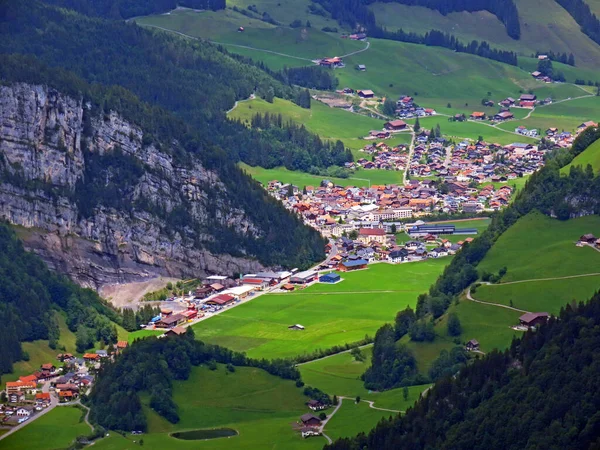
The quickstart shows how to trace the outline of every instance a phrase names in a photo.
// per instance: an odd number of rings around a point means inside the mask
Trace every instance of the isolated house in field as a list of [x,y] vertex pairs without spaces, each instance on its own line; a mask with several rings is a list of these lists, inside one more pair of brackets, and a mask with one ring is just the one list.
[[306,413],[300,417],[301,422],[306,426],[309,427],[317,427],[321,425],[321,423],[320,419],[313,415],[309,413]]
[[529,312],[519,317],[520,325],[528,327],[535,327],[544,323],[548,320],[549,316],[548,312],[539,312],[533,313]]
[[358,90],[357,92],[360,98],[373,98],[374,96],[374,92],[371,90]]
[[306,328],[303,325],[299,324],[296,324],[289,326],[288,329],[295,330],[303,330]]
[[592,234],[584,234],[586,235],[582,235],[579,239],[579,241],[591,244],[595,243],[596,239],[596,237]]
[[466,343],[466,350],[469,351],[475,351],[479,350],[479,343],[477,340],[473,339],[472,339]]
[[360,64],[356,66],[356,69],[360,71],[366,71],[366,67],[367,66]]

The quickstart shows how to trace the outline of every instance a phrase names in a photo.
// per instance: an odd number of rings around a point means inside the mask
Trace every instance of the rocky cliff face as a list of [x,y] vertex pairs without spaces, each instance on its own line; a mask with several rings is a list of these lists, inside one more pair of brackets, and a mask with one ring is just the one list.
[[[195,161],[178,166],[164,145],[146,143],[142,129],[126,121],[116,113],[94,115],[83,100],[69,97],[47,87],[22,84],[0,87],[0,217],[13,224],[25,227],[20,234],[26,246],[39,254],[51,266],[68,274],[82,285],[98,288],[104,284],[135,281],[160,275],[178,277],[202,276],[207,273],[232,273],[261,269],[260,264],[253,259],[211,253],[201,243],[211,241],[210,224],[217,224],[258,236],[261,232],[245,218],[244,211],[234,208],[227,200],[218,176]],[[143,167],[143,173],[136,179],[124,200],[132,206],[121,210],[96,204],[91,214],[82,214],[80,202],[73,200],[78,184],[89,182],[86,178],[90,157],[107,155],[116,151],[133,158]],[[140,198],[160,206],[161,210],[168,212],[176,208],[185,208],[189,221],[183,234],[172,230],[161,216],[135,206]],[[117,181],[106,176],[106,187]]]

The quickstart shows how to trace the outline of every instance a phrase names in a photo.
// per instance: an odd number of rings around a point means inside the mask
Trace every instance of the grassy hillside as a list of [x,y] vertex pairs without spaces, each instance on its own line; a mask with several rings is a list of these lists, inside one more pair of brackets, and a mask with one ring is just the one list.
[[[379,264],[372,265],[366,270],[343,274],[344,281],[334,285],[317,284],[301,291],[285,294],[269,294],[194,325],[195,336],[207,342],[219,344],[237,351],[244,351],[251,357],[264,358],[289,357],[363,339],[367,333],[372,336],[382,324],[392,320],[398,309],[410,305],[414,307],[419,294],[426,291],[448,262],[448,257],[437,260],[397,265]],[[289,326],[297,323],[304,325],[306,329],[301,331],[289,330]]]
[[344,437],[350,437],[354,436],[358,433],[367,433],[376,426],[381,419],[397,415],[397,413],[370,408],[369,404],[362,401],[357,404],[354,399],[344,399],[340,408],[333,418],[327,424],[324,431],[333,440]]
[[600,253],[589,247],[579,248],[574,245],[581,235],[587,233],[600,234],[600,216],[590,216],[564,221],[552,219],[537,212],[533,212],[522,218],[502,235],[487,254],[477,268],[481,271],[485,270],[496,273],[501,267],[506,266],[508,270],[507,274],[503,277],[502,282],[577,275],[598,272],[597,268],[600,267]]
[[465,12],[453,13],[443,16],[438,12],[421,7],[400,5],[393,3],[376,3],[372,5],[377,21],[389,29],[401,28],[405,30],[423,33],[433,28],[451,33],[466,42],[474,39],[487,41],[495,46],[514,51],[528,56],[538,51],[549,51],[574,53],[578,67],[596,68],[600,61],[600,47],[579,30],[580,28],[571,16],[553,0],[521,0],[515,3],[519,11],[521,27],[521,40],[515,41],[508,36],[504,27],[496,17],[486,12],[469,13]]
[[562,173],[568,174],[571,166],[580,166],[586,168],[589,163],[597,174],[600,172],[600,141],[596,141],[585,150],[574,158],[572,162],[561,170]]
[[75,407],[58,407],[43,416],[12,435],[0,441],[0,449],[21,450],[28,450],[32,449],[41,450],[53,450],[61,448],[68,448],[78,435],[88,435],[91,431],[89,426],[81,420],[83,412]]
[[[302,439],[297,431],[292,430],[292,426],[302,414],[309,411],[305,404],[307,399],[293,381],[285,380],[268,374],[262,370],[253,368],[239,367],[233,372],[228,372],[224,366],[219,365],[216,371],[212,371],[205,367],[194,367],[189,380],[173,382],[173,399],[178,404],[181,421],[174,425],[169,423],[147,407],[145,409],[149,425],[148,433],[143,435],[144,448],[153,449],[175,448],[180,449],[255,449],[262,448],[311,450],[321,448],[325,443],[324,438]],[[232,428],[238,432],[236,436],[205,441],[181,440],[173,438],[170,434],[176,431],[218,428],[222,427]],[[125,439],[113,433],[112,437],[98,441],[93,447],[102,450],[140,449],[139,444],[133,442],[141,437],[128,435]]]

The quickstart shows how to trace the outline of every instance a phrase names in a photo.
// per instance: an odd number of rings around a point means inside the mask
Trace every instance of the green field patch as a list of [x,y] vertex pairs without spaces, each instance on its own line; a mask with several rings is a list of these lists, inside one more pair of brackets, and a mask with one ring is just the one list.
[[354,400],[348,399],[344,399],[341,406],[333,417],[326,425],[324,431],[333,440],[344,437],[351,437],[361,432],[367,433],[376,426],[380,419],[398,415],[397,413],[370,408],[369,404],[362,401],[357,404]]
[[81,410],[73,407],[56,407],[31,423],[27,425],[18,431],[0,441],[0,449],[21,450],[53,450],[57,449],[68,448],[79,435],[88,435],[91,431],[90,427],[84,422],[80,420],[83,414]]
[[598,276],[582,277],[567,279],[509,284],[483,285],[479,287],[473,297],[479,300],[511,306],[533,312],[544,311],[557,315],[567,303],[587,301],[600,287],[600,275]]
[[596,141],[574,158],[570,164],[566,166],[561,169],[561,173],[568,174],[571,167],[579,166],[584,169],[590,164],[596,174],[600,173],[600,141]]
[[[369,134],[369,130],[379,130],[383,128],[384,121],[353,113],[337,108],[332,108],[318,101],[311,101],[311,109],[304,109],[287,100],[275,98],[273,103],[269,103],[262,99],[257,99],[241,102],[228,116],[233,119],[238,119],[249,125],[252,117],[258,113],[281,114],[284,120],[290,120],[298,124],[305,125],[307,129],[325,139],[332,140],[342,140],[347,147],[357,151],[369,143],[361,138]],[[386,141],[391,145],[401,143],[410,142],[410,134],[398,139],[393,143],[391,139]]]
[[587,233],[600,234],[600,216],[589,216],[563,221],[556,220],[537,212],[533,212],[521,218],[504,233],[500,237],[487,254],[478,267],[480,273],[485,270],[494,273],[504,266],[508,268],[508,272],[502,280],[504,282],[576,275],[598,272],[597,268],[600,267],[600,253],[590,247],[576,248],[575,244],[580,236]]
[[[372,336],[383,323],[391,321],[398,310],[409,305],[415,308],[417,296],[426,291],[450,260],[445,259],[397,265],[381,264],[370,265],[368,270],[343,274],[344,281],[334,285],[316,284],[302,291],[286,294],[268,294],[228,310],[223,313],[193,325],[197,338],[210,343],[219,344],[224,341],[233,350],[246,351],[248,356],[262,358],[291,357],[334,346],[361,340],[368,334]],[[297,323],[305,326],[305,330],[289,330],[289,326]],[[249,339],[260,339],[253,348],[249,348]]]

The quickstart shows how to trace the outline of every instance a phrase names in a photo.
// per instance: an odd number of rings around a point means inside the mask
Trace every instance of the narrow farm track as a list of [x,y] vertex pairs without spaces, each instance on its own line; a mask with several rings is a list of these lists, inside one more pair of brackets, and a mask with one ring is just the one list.
[[[471,287],[469,286],[466,291],[466,298],[470,301],[477,303],[494,306],[503,308],[520,312],[527,313],[530,311],[523,310],[509,306],[501,304],[489,302],[487,302],[479,300],[473,298],[471,294]],[[485,283],[488,284],[490,283]]]
[[[349,397],[339,396],[339,401],[332,413],[328,415],[319,428],[323,437],[325,437],[329,444],[333,442],[331,438],[323,432],[326,425],[342,406],[344,400],[348,400],[355,401],[355,399]],[[360,401],[367,403],[371,409],[390,412],[398,414],[404,413],[404,411],[383,408],[375,407],[374,405],[375,401],[364,400]]]

